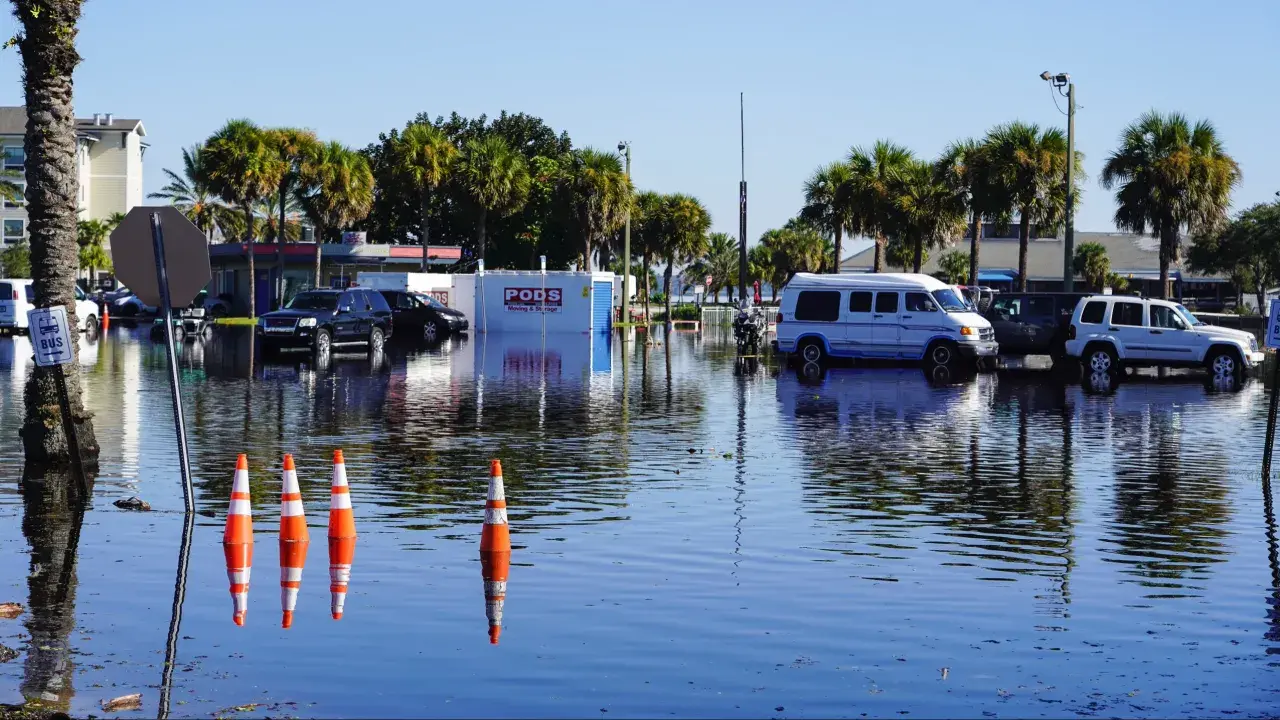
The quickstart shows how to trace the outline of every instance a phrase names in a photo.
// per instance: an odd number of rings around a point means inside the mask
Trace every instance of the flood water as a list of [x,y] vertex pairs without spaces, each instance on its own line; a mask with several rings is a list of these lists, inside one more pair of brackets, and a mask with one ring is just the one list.
[[[227,330],[182,348],[182,376],[198,508],[169,696],[171,716],[730,717],[911,716],[1264,716],[1280,709],[1280,585],[1274,516],[1259,474],[1267,395],[1257,380],[1223,391],[1196,375],[1134,378],[1100,394],[1042,372],[987,374],[943,385],[916,369],[833,369],[813,379],[766,364],[748,373],[734,364],[732,344],[710,327],[704,335],[678,332],[657,345],[568,337],[475,336],[434,349],[334,357],[324,364],[251,358],[248,332]],[[106,340],[83,342],[84,384],[103,454],[91,501],[82,515],[40,483],[21,483],[21,391],[31,357],[26,339],[0,339],[0,597],[28,607],[17,619],[0,619],[0,643],[18,654],[0,665],[0,704],[35,698],[74,714],[101,714],[101,701],[141,691],[141,716],[158,715],[183,516],[164,352],[140,330],[114,329]],[[490,645],[478,551],[490,458],[502,460],[514,547],[500,645]],[[235,627],[220,541],[239,452],[249,457],[257,547],[246,624]],[[283,452],[295,457],[312,538],[291,629],[282,629],[276,540]],[[325,532],[333,449],[344,449],[359,537],[343,619],[331,620]],[[112,501],[138,495],[153,512],[118,510]]]

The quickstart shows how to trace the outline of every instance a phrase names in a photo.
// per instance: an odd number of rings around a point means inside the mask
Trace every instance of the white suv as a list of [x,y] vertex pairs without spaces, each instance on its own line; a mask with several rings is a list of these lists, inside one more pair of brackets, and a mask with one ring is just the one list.
[[1217,374],[1232,374],[1249,370],[1262,362],[1264,355],[1259,351],[1256,338],[1249,332],[1203,324],[1174,302],[1136,297],[1112,296],[1085,297],[1077,304],[1071,320],[1066,347],[1069,356],[1081,359],[1090,372],[1114,372],[1122,365],[1186,367],[1202,366]]
[[[27,312],[35,307],[33,281],[29,279],[0,279],[0,332],[15,333],[26,331],[28,323]],[[98,304],[87,297],[79,287],[75,285],[74,289],[76,314],[81,329],[94,336],[98,329]]]

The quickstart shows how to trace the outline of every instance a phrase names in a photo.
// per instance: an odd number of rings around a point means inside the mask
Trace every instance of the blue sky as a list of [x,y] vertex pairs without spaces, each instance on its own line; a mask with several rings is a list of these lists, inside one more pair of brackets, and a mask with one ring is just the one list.
[[[1095,181],[1123,126],[1151,107],[1211,119],[1243,169],[1244,181],[1234,196],[1235,209],[1271,199],[1280,187],[1280,146],[1275,141],[1280,102],[1273,90],[1280,58],[1280,3],[1258,1],[1212,4],[1187,0],[1053,3],[698,0],[487,2],[287,0],[89,0],[78,37],[83,61],[75,77],[77,114],[104,112],[143,119],[149,134],[144,178],[148,193],[162,185],[161,168],[178,167],[180,148],[201,140],[229,117],[310,127],[323,137],[362,147],[417,114],[528,112],[569,133],[575,144],[611,148],[622,138],[633,142],[634,180],[641,189],[688,192],[702,199],[712,213],[715,229],[737,234],[738,92],[745,92],[751,240],[795,214],[801,202],[801,183],[818,165],[846,155],[850,147],[888,137],[932,158],[950,141],[1013,119],[1066,126],[1039,72],[1070,72],[1078,84],[1077,147],[1086,154],[1087,179],[1076,226],[1083,230],[1112,230],[1113,200]],[[20,65],[14,49],[0,54],[0,104],[21,104]]]

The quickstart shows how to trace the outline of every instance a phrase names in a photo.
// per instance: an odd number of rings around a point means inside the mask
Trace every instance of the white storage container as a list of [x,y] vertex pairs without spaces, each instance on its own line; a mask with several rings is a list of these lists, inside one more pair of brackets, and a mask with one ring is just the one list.
[[570,333],[608,332],[612,329],[614,274],[610,272],[551,271],[544,274],[537,271],[490,271],[475,275],[475,303],[472,326],[477,332],[533,332]]

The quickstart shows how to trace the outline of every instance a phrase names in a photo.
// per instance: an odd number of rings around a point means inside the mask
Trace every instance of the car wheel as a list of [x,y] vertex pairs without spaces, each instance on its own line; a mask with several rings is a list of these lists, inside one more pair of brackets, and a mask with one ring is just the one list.
[[424,324],[423,336],[424,340],[429,343],[435,343],[445,336],[444,331],[440,328],[439,324],[433,321],[430,321]]
[[314,339],[314,349],[317,354],[327,354],[330,350],[332,344],[330,331],[322,328],[316,331]]
[[384,347],[384,334],[382,328],[374,327],[371,331],[369,341],[369,350],[373,353],[381,353]]
[[932,344],[925,354],[930,365],[943,367],[952,365],[957,358],[957,350],[953,343],[943,341]]
[[1229,376],[1237,374],[1241,368],[1241,363],[1236,353],[1227,349],[1216,349],[1210,353],[1206,363],[1207,368],[1214,376]]
[[1119,367],[1118,358],[1113,348],[1108,345],[1096,345],[1089,348],[1086,353],[1088,369],[1092,373],[1112,373],[1118,371]]
[[93,315],[86,317],[85,326],[85,332],[86,336],[93,338],[97,337],[99,328],[97,319]]
[[801,344],[798,350],[800,357],[805,364],[815,363],[822,363],[826,358],[826,352],[821,342],[815,339],[808,339]]

